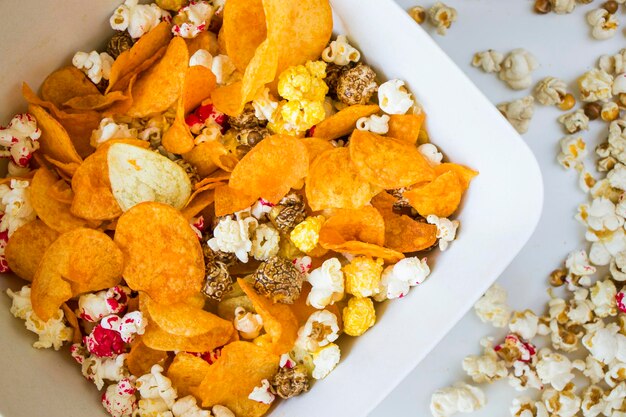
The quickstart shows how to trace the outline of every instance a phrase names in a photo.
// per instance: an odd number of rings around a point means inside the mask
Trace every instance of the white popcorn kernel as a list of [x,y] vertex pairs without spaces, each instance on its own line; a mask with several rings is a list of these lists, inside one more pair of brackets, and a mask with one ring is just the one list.
[[622,362],[626,362],[626,336],[619,333],[619,327],[614,322],[604,326],[600,320],[598,327],[594,328],[588,328],[587,333],[582,339],[582,343],[596,360],[608,365],[616,359]]
[[594,306],[592,302],[587,299],[589,291],[585,289],[579,289],[574,291],[574,298],[569,301],[569,306],[566,312],[569,322],[568,324],[576,325],[585,324],[591,321],[594,317],[593,310]]
[[322,59],[326,62],[335,64],[341,66],[345,66],[352,62],[357,63],[360,59],[361,55],[359,51],[348,43],[348,41],[345,35],[339,35],[336,40],[331,42],[329,46],[322,52]]
[[592,28],[592,37],[599,40],[609,39],[615,35],[619,26],[619,22],[615,14],[609,13],[605,8],[598,8],[587,13],[586,18],[587,22]]
[[581,411],[584,417],[593,417],[597,416],[602,413],[606,405],[603,398],[604,392],[601,388],[595,385],[590,385],[583,390],[582,394]]
[[109,140],[119,138],[137,138],[138,134],[137,130],[130,128],[126,123],[116,123],[112,118],[103,118],[100,123],[98,128],[92,131],[90,141],[91,145],[97,148],[99,146],[103,143]]
[[599,59],[598,64],[598,68],[608,73],[613,75],[622,73],[626,71],[626,49],[621,49],[617,54],[613,55],[602,55]]
[[561,152],[558,154],[557,159],[560,165],[567,169],[572,168],[576,168],[580,165],[582,160],[587,154],[587,149],[585,141],[580,136],[574,135],[563,137],[560,141]]
[[581,99],[586,102],[605,101],[611,98],[612,94],[612,89],[613,77],[609,74],[602,70],[596,69],[595,68],[584,73],[583,76],[578,79],[578,83],[581,94]]
[[563,80],[553,77],[547,77],[537,83],[533,93],[536,100],[543,105],[556,105],[560,104],[567,93],[567,85]]
[[163,18],[169,18],[170,14],[161,9],[155,4],[138,4],[138,0],[126,0],[123,4],[119,6],[109,20],[111,27],[115,30],[123,31],[127,30],[130,35],[133,39],[137,39],[147,33],[159,24]]
[[531,120],[534,114],[534,98],[531,96],[528,96],[509,102],[502,103],[497,106],[498,109],[514,128],[521,134],[526,133],[528,129]]
[[28,190],[30,185],[29,181],[23,181],[15,179],[11,179],[9,185],[5,184],[0,184],[0,232],[6,232],[9,239],[15,231],[22,226],[36,219],[36,213],[32,206],[30,195]]
[[197,404],[196,398],[192,395],[188,395],[177,400],[172,407],[171,410],[173,417],[212,417],[210,410],[204,410],[200,408]]
[[626,383],[622,382],[604,395],[603,399],[605,403],[605,408],[603,411],[604,415],[614,417],[624,417],[624,411],[626,411],[626,408],[624,404],[624,400],[626,397]]
[[261,224],[254,230],[253,235],[250,253],[256,260],[266,260],[277,254],[280,248],[280,234],[271,224]]
[[130,289],[122,286],[116,286],[107,290],[98,292],[81,295],[78,301],[78,309],[75,314],[82,319],[91,322],[98,322],[106,316],[119,313],[126,308]]
[[5,157],[9,159],[8,168],[8,172],[9,176],[24,177],[30,172],[30,162],[35,151],[39,149],[40,145],[39,140],[42,132],[37,126],[37,121],[30,113],[22,113],[14,116],[6,127],[0,126],[0,157]]
[[462,382],[458,382],[452,386],[439,389],[432,394],[430,408],[431,412],[434,417],[449,417],[456,413],[467,413],[479,410],[486,404],[486,398],[484,394],[479,388]]
[[492,339],[490,338],[485,338],[481,340],[481,346],[483,346],[484,350],[483,354],[479,356],[470,355],[465,357],[462,365],[467,374],[472,378],[474,382],[479,383],[492,382],[507,376],[508,372],[505,364],[498,356],[493,348]]
[[105,52],[99,54],[96,50],[89,53],[85,52],[77,52],[72,59],[72,64],[77,68],[85,73],[94,84],[99,84],[102,79],[108,80],[110,75],[111,67],[113,63],[114,59]]
[[554,389],[549,388],[544,391],[542,395],[542,399],[550,415],[561,417],[572,417],[576,416],[580,409],[581,403],[581,399],[573,392],[569,390],[560,392]]
[[117,382],[128,376],[128,370],[125,366],[125,362],[127,354],[122,354],[112,358],[103,358],[92,355],[85,357],[81,365],[81,371],[84,377],[93,382],[99,391],[104,385],[104,380],[107,380]]
[[583,250],[571,252],[566,259],[565,263],[565,267],[569,270],[569,273],[579,276],[584,276],[593,274],[596,272],[596,268],[591,265],[589,261],[587,253]]
[[255,116],[260,120],[267,120],[270,122],[274,122],[274,113],[278,106],[278,102],[271,97],[270,93],[269,88],[266,87],[252,102],[253,107],[255,111]]
[[340,359],[340,349],[335,343],[329,343],[329,344],[320,348],[316,351],[312,353],[312,364],[313,366],[312,377],[317,380],[325,378],[337,365]]
[[114,384],[109,385],[102,397],[102,403],[107,412],[113,417],[129,417],[137,410],[137,400],[135,395],[136,389],[130,378],[125,378]]
[[239,260],[244,263],[248,263],[248,255],[252,248],[252,242],[250,238],[251,235],[258,225],[258,221],[253,217],[244,217],[237,214],[235,220],[230,216],[225,217],[219,221],[213,232],[214,237],[207,241],[208,246],[215,251],[220,251],[230,253],[234,253]]
[[510,331],[517,334],[527,340],[533,339],[537,335],[538,324],[539,320],[535,313],[528,309],[523,311],[514,311],[509,323],[509,327]]
[[624,191],[626,191],[626,166],[621,163],[617,163],[612,170],[607,173],[607,178],[611,187]]
[[172,34],[186,38],[194,38],[204,31],[206,31],[214,14],[214,8],[208,1],[196,0],[191,2],[187,5],[179,10],[177,15],[173,19],[174,24],[172,28]]
[[224,406],[220,405],[216,405],[212,407],[212,412],[214,416],[215,417],[235,417],[235,415],[231,410]]
[[323,347],[335,341],[339,335],[339,327],[336,315],[327,310],[321,310],[311,314],[304,325],[298,331],[298,336],[295,343],[298,347],[307,351],[312,352],[316,351],[321,347]]
[[535,369],[528,363],[518,360],[512,363],[513,368],[508,377],[509,384],[517,391],[524,391],[530,388],[541,390],[543,389],[543,385]]
[[611,259],[610,268],[610,272],[613,279],[621,282],[626,281],[626,252],[623,251],[618,253]]
[[558,14],[566,14],[571,13],[574,9],[576,4],[575,0],[549,0],[552,7],[552,11]]
[[440,165],[443,159],[443,155],[434,144],[430,143],[426,143],[418,146],[418,150],[428,161],[432,165]]
[[604,379],[607,385],[612,388],[616,386],[620,383],[626,380],[626,363],[618,361],[613,361],[609,366]]
[[597,181],[593,176],[586,168],[583,164],[580,164],[578,168],[579,174],[579,179],[578,183],[579,187],[583,192],[588,193],[596,183]]
[[138,378],[136,382],[136,387],[142,399],[149,399],[162,400],[167,406],[170,410],[176,400],[177,394],[176,389],[172,387],[171,380],[163,375],[163,367],[157,364],[153,365],[149,374],[146,374]]
[[233,323],[235,328],[243,339],[253,339],[259,336],[260,333],[263,328],[263,321],[261,316],[247,311],[242,307],[237,307],[234,312],[235,316]]
[[585,114],[583,109],[579,109],[577,110],[560,116],[558,120],[563,126],[566,132],[571,134],[576,133],[582,130],[588,130],[589,126],[589,118]]
[[455,240],[458,227],[459,227],[460,223],[457,219],[452,221],[446,218],[441,217],[441,218],[434,215],[428,215],[426,219],[429,224],[434,224],[437,228],[437,234],[436,236],[439,241],[439,249],[444,252],[448,247],[451,242]]
[[538,68],[538,63],[535,57],[525,49],[519,48],[513,50],[507,55],[502,63],[502,67],[499,73],[500,79],[504,81],[513,89],[518,90],[522,90],[530,87],[532,80],[531,73]]
[[[579,205],[576,217],[581,223],[590,229],[586,235],[588,241],[597,241],[597,235],[605,235],[609,232],[614,232],[621,228],[624,224],[624,219],[616,213],[616,205],[607,198],[601,197],[593,199],[591,205],[585,204]],[[595,272],[594,269],[590,274]]]
[[396,264],[387,266],[383,272],[381,279],[379,291],[373,298],[377,301],[383,301],[387,299],[391,299],[400,298],[407,295],[411,287],[420,284],[427,278],[430,273],[430,269],[427,263],[427,258],[420,259],[417,257],[410,257],[399,260]]
[[441,2],[437,2],[428,10],[428,14],[430,21],[436,28],[438,35],[445,35],[447,31],[451,26],[453,22],[457,20],[457,12],[455,8],[448,6]]
[[510,408],[509,409],[511,416],[516,417],[548,417],[548,414],[544,404],[541,402],[532,400],[528,397],[520,397],[514,399]]
[[488,289],[486,293],[475,303],[474,308],[477,315],[481,320],[481,321],[486,323],[489,322],[496,327],[505,327],[509,320],[511,313],[509,308],[506,303],[507,299],[507,294],[505,289],[496,283]]
[[379,106],[386,114],[405,114],[414,105],[414,101],[410,93],[405,86],[405,82],[397,79],[392,79],[380,85],[378,91]]
[[344,295],[344,280],[343,273],[341,269],[341,264],[337,258],[332,258],[327,260],[318,268],[314,270],[305,279],[313,286],[307,298],[307,304],[319,309],[325,308],[326,306],[342,299]]
[[275,399],[275,395],[271,391],[271,387],[269,382],[267,379],[263,379],[260,386],[254,387],[253,391],[249,394],[248,399],[262,403],[267,404],[272,404]]
[[[626,250],[626,235],[621,227],[614,232],[603,236],[595,236],[595,240],[592,244],[589,254],[590,259],[593,264],[602,266],[610,264],[611,257],[622,251]],[[585,236],[589,239],[591,237],[589,233]]]
[[588,378],[593,385],[603,380],[605,376],[604,368],[604,364],[593,357],[594,356],[588,355],[585,360],[585,366],[582,371],[584,376]]
[[561,324],[556,320],[550,320],[550,335],[553,348],[566,352],[572,352],[578,350],[578,342],[583,333],[575,330],[574,326],[569,326],[566,324]]
[[386,134],[389,128],[388,123],[391,117],[387,115],[377,116],[379,115],[372,115],[368,117],[362,117],[356,121],[356,129],[363,131],[369,131],[376,134]]
[[602,281],[597,281],[594,286],[590,290],[590,299],[594,306],[594,311],[595,315],[601,318],[604,318],[617,315],[617,309],[616,298],[617,290],[614,283],[609,279]]
[[227,85],[231,84],[236,81],[239,76],[240,76],[235,67],[231,59],[226,55],[221,54],[213,57],[211,69],[215,76],[218,85]]
[[480,68],[487,73],[499,72],[501,69],[501,64],[504,59],[504,55],[496,51],[489,49],[490,50],[475,53],[472,60],[472,66]]
[[571,361],[565,356],[561,354],[552,352],[548,349],[544,349],[539,352],[539,358],[536,367],[538,376],[544,384],[550,384],[556,391],[563,391],[567,384],[574,379],[574,375],[572,372],[573,367]]
[[208,50],[204,49],[199,49],[190,57],[189,64],[190,67],[195,66],[203,66],[209,69],[212,69],[213,56]]

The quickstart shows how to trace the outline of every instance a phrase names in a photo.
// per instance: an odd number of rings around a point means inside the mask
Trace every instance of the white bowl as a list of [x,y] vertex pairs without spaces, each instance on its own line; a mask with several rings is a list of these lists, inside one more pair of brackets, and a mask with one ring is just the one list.
[[[426,110],[429,131],[434,143],[441,147],[452,161],[468,165],[480,171],[466,196],[458,218],[462,224],[457,239],[446,252],[431,260],[433,273],[425,283],[413,289],[408,296],[379,307],[379,322],[355,343],[351,340],[342,344],[343,358],[336,370],[314,386],[309,393],[282,403],[272,411],[271,417],[363,416],[373,409],[437,343],[499,275],[528,240],[538,221],[542,206],[543,190],[541,175],[534,157],[521,138],[499,113],[419,26],[391,0],[331,0],[336,16],[336,31],[346,33],[362,52],[362,56],[384,77],[404,79]],[[2,37],[0,69],[0,121],[7,123],[12,114],[26,109],[19,93],[22,80],[36,88],[50,71],[69,62],[74,51],[100,48],[111,33],[107,19],[120,1],[110,0],[88,2],[79,0],[18,2],[14,0],[1,2]],[[105,415],[93,383],[84,380],[67,352],[40,351],[30,347],[35,338],[9,313],[10,299],[0,295],[1,368],[0,414],[5,417],[59,416],[74,417]],[[23,284],[14,277],[0,280],[0,289],[18,288]]]

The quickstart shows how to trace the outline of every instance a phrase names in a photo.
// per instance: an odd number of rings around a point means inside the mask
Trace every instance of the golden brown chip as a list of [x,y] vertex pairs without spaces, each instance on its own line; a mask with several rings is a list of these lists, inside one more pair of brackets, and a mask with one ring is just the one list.
[[142,336],[137,336],[133,341],[125,362],[131,374],[137,377],[150,373],[151,367],[155,364],[164,365],[168,358],[167,352],[152,349],[148,347],[143,343]]
[[227,54],[232,60],[236,68],[243,73],[254,55],[257,48],[266,38],[267,32],[263,2],[260,0],[232,0],[227,2],[224,8],[224,16],[221,35]]
[[313,134],[312,136],[322,138],[329,140],[335,139],[350,134],[356,127],[356,122],[362,117],[367,117],[380,111],[379,105],[361,105],[357,104],[345,108],[316,125],[312,130]]
[[446,171],[431,182],[427,184],[410,190],[403,193],[403,196],[408,200],[412,207],[416,209],[420,215],[425,217],[429,215],[433,214],[439,217],[447,217],[454,213],[459,206],[463,191],[461,183],[458,176],[455,171]]
[[408,143],[414,145],[416,142],[425,119],[425,112],[421,112],[416,115],[412,114],[402,115],[391,115],[388,125],[389,129],[386,135],[388,136]]
[[[38,317],[43,321],[47,321],[57,313],[62,304],[69,300],[73,295],[72,289],[69,283],[63,279],[61,275],[54,268],[52,264],[57,261],[46,251],[40,263],[40,265],[34,277],[31,287],[31,301],[33,310]],[[45,264],[45,268],[40,267]]]
[[59,233],[49,227],[39,219],[35,220],[20,227],[15,231],[9,240],[5,249],[5,256],[9,266],[14,273],[20,277],[28,281],[32,281],[38,266],[46,250],[58,237]]
[[126,94],[120,91],[113,91],[103,96],[101,93],[87,95],[73,98],[66,101],[63,106],[77,110],[94,110],[99,111],[104,110],[117,102],[129,99]]
[[248,195],[232,188],[226,184],[216,186],[214,195],[215,201],[215,212],[216,216],[222,216],[234,213],[245,209],[249,207],[257,201],[257,197]]
[[301,142],[306,146],[309,158],[309,165],[311,165],[317,156],[328,150],[332,150],[334,147],[328,140],[317,137],[308,137],[297,139]]
[[44,101],[48,101],[59,107],[69,100],[74,98],[98,94],[100,94],[98,89],[82,71],[73,66],[66,66],[50,74],[43,82],[41,88],[41,95]]
[[171,381],[174,388],[176,388],[179,398],[192,394],[191,389],[199,386],[203,380],[210,366],[208,362],[198,356],[184,352],[178,352],[168,369],[166,375]]
[[194,138],[190,131],[189,126],[185,123],[184,105],[182,100],[179,100],[177,104],[176,115],[175,120],[169,128],[163,135],[162,142],[163,147],[169,152],[176,154],[184,154],[193,150],[194,146]]
[[181,214],[187,219],[190,219],[194,217],[199,213],[209,206],[214,203],[214,190],[206,190],[194,195],[189,201],[185,207],[181,210]]
[[190,57],[194,55],[199,49],[203,49],[208,51],[213,56],[219,55],[218,46],[218,42],[216,36],[213,32],[209,31],[204,31],[199,33],[196,37],[192,38],[186,38],[185,41],[186,41]]
[[227,335],[220,333],[211,331],[200,335],[189,337],[171,334],[163,330],[154,323],[149,321],[142,339],[145,344],[152,349],[163,351],[177,351],[196,352],[201,353],[211,351],[218,347],[222,346],[231,340],[234,332]]
[[185,79],[183,91],[184,113],[186,114],[200,105],[205,100],[210,97],[211,93],[216,88],[216,77],[210,69],[201,65],[197,65],[188,68]]
[[478,175],[478,172],[471,169],[471,168],[461,165],[453,163],[443,163],[434,167],[436,174],[440,175],[448,171],[454,171],[457,175],[462,187],[463,191],[468,189],[471,181],[474,177]]
[[357,209],[340,209],[335,211],[326,221],[322,227],[319,234],[319,242],[323,247],[325,241],[332,242],[337,242],[332,236],[339,235],[343,241],[358,241],[375,244],[381,246],[385,245],[385,224],[382,216],[375,207],[368,206]]
[[28,108],[30,113],[36,118],[38,125],[42,132],[38,142],[40,145],[40,153],[62,163],[81,163],[82,159],[78,154],[67,132],[60,123],[49,114],[40,106],[31,103]]

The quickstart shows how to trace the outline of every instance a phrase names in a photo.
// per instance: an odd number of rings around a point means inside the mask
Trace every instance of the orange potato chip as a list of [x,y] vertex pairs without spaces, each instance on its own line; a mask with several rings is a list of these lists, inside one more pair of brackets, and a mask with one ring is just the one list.
[[280,303],[275,303],[271,300],[257,293],[248,282],[238,278],[237,282],[251,301],[257,314],[261,316],[263,320],[263,326],[266,332],[270,336],[272,343],[270,347],[272,352],[278,355],[291,351],[295,343],[299,327],[297,318],[288,305]]
[[57,184],[58,178],[53,172],[42,166],[35,174],[28,189],[29,194],[33,208],[39,217],[46,225],[60,233],[66,232],[80,227],[84,227],[89,225],[88,221],[73,215],[70,210],[70,205],[58,201],[50,198],[48,191]]
[[31,289],[31,301],[33,310],[38,317],[43,321],[47,321],[57,313],[62,304],[69,300],[73,295],[72,289],[69,283],[63,279],[61,275],[56,270],[54,266],[57,260],[53,258],[53,254],[48,254],[48,249],[44,254],[32,282]]
[[230,154],[223,144],[218,141],[207,141],[194,146],[192,150],[182,155],[184,159],[192,165],[201,177],[209,176],[219,168],[220,168],[228,172],[231,172],[236,164],[230,163]]
[[67,101],[74,98],[98,94],[100,94],[98,89],[82,71],[73,66],[66,66],[50,74],[43,82],[41,88],[41,95],[44,100],[52,103],[59,108]]
[[77,110],[103,110],[111,106],[112,104],[130,98],[120,91],[112,91],[105,95],[100,93],[71,98],[64,103],[64,106]]
[[243,75],[241,86],[241,99],[237,108],[235,114],[240,114],[245,104],[253,99],[266,84],[272,82],[277,74],[279,55],[278,45],[277,41],[272,40],[276,38],[271,36],[262,42],[256,50]]
[[306,146],[309,158],[309,164],[312,164],[316,157],[328,150],[334,149],[334,147],[328,140],[316,137],[299,138],[298,140]]
[[224,17],[220,39],[223,40],[226,52],[233,62],[234,66],[243,73],[254,55],[257,48],[265,39],[267,35],[267,30],[263,2],[260,0],[234,0],[227,2],[224,8]]
[[195,336],[189,337],[171,334],[163,330],[154,323],[149,321],[141,340],[151,349],[163,351],[176,351],[197,352],[201,353],[214,350],[216,348],[222,346],[227,343],[232,339],[232,333],[228,334],[226,338],[222,333],[213,332],[209,332]]
[[[315,307],[308,305],[306,301],[309,294],[312,288],[308,282],[304,282],[302,287],[300,296],[294,303],[290,305],[291,309],[298,321],[300,327],[306,323],[310,315],[318,311]],[[323,308],[334,314],[337,318],[338,323],[340,330],[342,327],[342,313],[338,303],[334,303]]]
[[336,148],[320,154],[312,164],[307,178],[305,191],[308,202],[312,210],[316,211],[328,208],[360,208],[367,204],[373,196],[380,192],[381,188],[373,185],[358,175],[351,163],[349,148]]
[[60,123],[49,114],[40,106],[32,104],[28,106],[28,111],[36,118],[38,125],[42,132],[38,141],[40,145],[40,151],[42,154],[62,163],[81,163],[82,159],[78,154],[67,132]]
[[360,176],[374,184],[387,189],[406,187],[420,182],[432,180],[435,176],[435,172],[423,155],[413,146],[398,140],[377,135],[367,131],[355,130],[350,138],[349,145],[350,158]]
[[120,81],[124,79],[128,80],[130,76],[139,74],[142,70],[146,70],[141,66],[152,57],[159,55],[159,51],[166,47],[172,37],[170,24],[167,22],[162,22],[144,35],[128,50],[120,54],[114,62],[111,68],[107,92],[126,89],[128,84]]
[[230,173],[223,170],[219,170],[197,182],[194,186],[194,189],[199,189],[208,184],[214,183],[227,182],[230,177]]
[[58,161],[44,154],[44,160],[46,161],[55,167],[60,176],[62,176],[64,179],[73,177],[78,168],[81,165],[75,162],[66,163]]
[[179,100],[177,104],[176,116],[174,121],[167,131],[163,134],[162,141],[163,147],[169,152],[176,154],[183,154],[192,151],[194,147],[194,138],[190,131],[189,126],[185,123],[184,105],[182,100]]
[[73,192],[68,183],[64,180],[60,178],[48,191],[49,197],[58,201],[65,204],[71,204],[74,198]]
[[217,88],[211,93],[211,101],[219,111],[230,116],[236,116],[240,114],[243,109],[241,105],[242,97],[242,82],[240,81]]
[[468,189],[471,181],[474,177],[478,175],[478,172],[471,169],[471,168],[461,165],[453,163],[443,163],[434,167],[436,174],[439,175],[449,171],[454,171],[457,175],[462,187],[463,191]]
[[20,227],[13,233],[6,246],[4,253],[8,264],[12,271],[18,276],[28,281],[32,281],[38,266],[47,248],[56,240],[59,235],[56,231],[50,228],[40,220],[37,219]]
[[389,263],[395,263],[404,258],[404,255],[400,252],[384,247],[368,243],[356,241],[347,241],[349,242],[331,243],[326,243],[325,247],[330,250],[340,253],[347,253],[355,255],[359,255],[370,256],[374,258],[382,258]]
[[357,104],[345,108],[316,125],[312,130],[313,132],[312,136],[323,138],[329,140],[338,138],[349,134],[356,129],[356,122],[362,117],[367,117],[380,111],[379,105],[363,105]]
[[370,206],[366,206],[358,209],[342,209],[338,210],[326,220],[319,233],[319,241],[323,248],[325,241],[336,242],[335,234],[338,234],[343,241],[358,241],[375,244],[381,246],[385,245],[385,223],[383,218],[376,208]]
[[197,65],[188,68],[184,84],[183,91],[184,113],[186,114],[197,107],[206,99],[210,97],[211,93],[216,88],[216,77],[210,69],[201,65]]
[[61,307],[64,313],[65,318],[72,328],[73,330],[72,343],[76,344],[76,343],[80,344],[82,341],[82,335],[81,328],[78,322],[76,315],[72,309],[66,304],[68,303],[63,303]]
[[243,191],[248,194],[263,198],[273,203],[277,203],[283,197],[307,175],[309,170],[309,163],[307,150],[304,144],[290,136],[280,135],[275,135],[266,138],[257,145],[241,159],[232,172],[229,182],[230,187]]
[[132,88],[133,103],[126,113],[132,117],[144,117],[167,110],[181,94],[188,66],[189,57],[185,41],[179,37],[175,37],[170,43],[163,57],[153,66],[138,78]]
[[422,112],[416,115],[415,114],[397,115],[390,115],[390,119],[388,125],[389,128],[386,136],[400,140],[408,143],[414,145],[418,139],[419,133],[425,119],[425,113]]
[[447,217],[454,213],[459,206],[463,191],[462,185],[455,171],[446,171],[431,182],[427,184],[410,190],[403,193],[403,196],[408,200],[412,207],[416,209],[420,215],[425,217],[429,215],[433,214],[439,217]]
[[181,213],[186,219],[190,219],[212,204],[214,203],[214,190],[207,190],[194,195],[183,209],[181,209]]
[[176,388],[179,398],[192,394],[191,389],[199,386],[203,380],[211,365],[203,359],[197,356],[184,352],[178,352],[168,369],[166,375],[171,381],[174,388]]
[[177,210],[168,205],[154,202],[145,202],[134,206],[119,218],[115,235],[115,241],[121,249],[125,257],[124,277],[127,283],[132,289],[145,291],[151,298],[160,303],[173,303],[183,301],[192,295],[200,291],[205,271],[203,253],[197,236],[184,216]]
[[202,400],[202,407],[206,408],[218,404],[222,405],[230,409],[236,416],[259,417],[265,414],[269,410],[270,405],[255,401],[248,398],[253,389],[261,384],[264,379],[270,380],[278,370],[279,356],[273,354],[265,349],[248,342],[238,341],[229,344],[222,349],[220,356],[214,364],[210,366],[200,386],[191,391]]
[[199,49],[203,49],[208,50],[211,55],[215,56],[219,54],[218,47],[218,41],[216,36],[213,32],[209,31],[201,31],[196,37],[192,38],[186,38],[185,41],[186,41],[190,57],[194,55]]
[[234,213],[245,209],[249,207],[257,201],[257,196],[250,196],[237,190],[232,188],[226,184],[220,185],[215,188],[215,212],[216,216],[222,216]]
[[137,377],[150,373],[151,367],[155,364],[164,365],[168,358],[167,352],[155,350],[148,347],[144,344],[141,336],[137,336],[133,341],[129,352],[126,357],[125,363],[131,374]]

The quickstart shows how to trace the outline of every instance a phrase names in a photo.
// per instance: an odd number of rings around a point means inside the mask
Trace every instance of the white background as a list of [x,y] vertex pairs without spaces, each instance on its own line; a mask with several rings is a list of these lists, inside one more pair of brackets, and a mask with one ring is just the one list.
[[[533,84],[549,75],[565,80],[577,97],[576,78],[593,66],[600,55],[615,53],[626,46],[622,28],[612,40],[598,41],[590,38],[590,29],[585,20],[586,12],[600,6],[602,2],[597,0],[587,5],[579,5],[570,15],[539,15],[532,12],[533,0],[449,0],[445,2],[458,10],[458,18],[446,36],[438,36],[429,24],[423,25],[442,48],[485,94],[495,104],[529,95],[531,90],[517,91],[511,90],[493,74],[486,74],[470,65],[473,53],[491,48],[504,53],[521,46],[533,53],[541,65],[533,74]],[[556,119],[562,112],[556,108],[537,105],[528,133],[523,136],[537,157],[544,177],[545,196],[544,211],[537,230],[527,245],[497,281],[508,290],[510,306],[514,309],[532,308],[536,313],[543,313],[548,297],[546,293],[548,274],[560,265],[570,251],[585,247],[582,227],[574,219],[577,206],[587,198],[577,187],[577,177],[573,171],[566,171],[557,164],[558,140],[565,135]],[[460,380],[471,382],[462,369],[461,363],[466,354],[480,354],[479,340],[485,336],[494,336],[498,341],[506,332],[482,323],[471,310],[405,380],[371,413],[371,417],[430,416],[428,407],[432,391]],[[507,416],[512,399],[521,394],[516,392],[503,380],[491,385],[483,385],[488,399],[487,407],[471,415],[478,417]],[[594,121],[590,130],[583,135],[592,152],[599,139],[605,140],[606,123]],[[414,0],[396,0],[405,9],[418,4]],[[617,14],[618,19],[626,24],[626,12],[622,8]],[[381,354],[393,356],[393,346],[389,346],[389,351]],[[419,2],[427,8],[435,1]],[[588,169],[596,175],[594,167],[588,161]],[[523,394],[535,396],[537,391],[530,390]],[[502,158],[515,158],[515,155],[501,155]],[[494,198],[498,198],[498,190],[493,190]],[[453,245],[449,254],[453,256]]]

